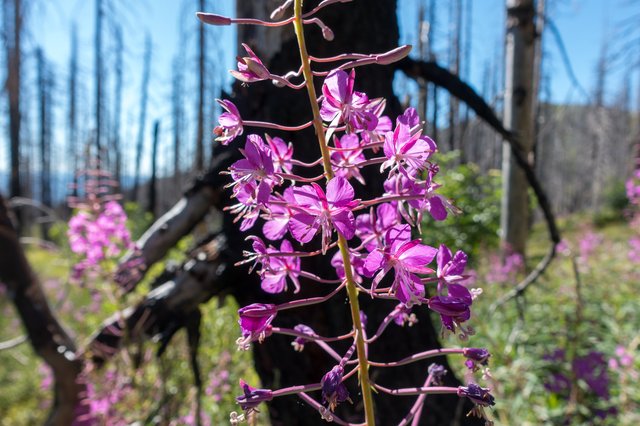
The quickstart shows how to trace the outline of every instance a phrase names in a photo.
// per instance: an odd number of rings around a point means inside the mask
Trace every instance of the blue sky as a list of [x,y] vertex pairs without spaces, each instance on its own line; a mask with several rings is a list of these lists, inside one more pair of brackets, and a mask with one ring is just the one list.
[[[193,0],[110,0],[115,9],[108,15],[117,17],[125,31],[125,79],[123,117],[123,139],[133,142],[136,136],[140,85],[145,34],[149,33],[153,40],[152,74],[147,130],[149,134],[152,120],[159,119],[164,123],[170,123],[170,102],[172,57],[181,50],[185,53],[185,73],[193,78],[196,74],[195,41],[197,1]],[[78,29],[80,56],[80,78],[83,94],[80,107],[87,109],[85,120],[92,121],[93,72],[94,0],[57,0],[56,2],[36,1],[28,22],[29,33],[24,43],[27,56],[26,69],[33,69],[33,52],[38,45],[42,47],[56,74],[59,99],[56,103],[57,138],[64,138],[64,122],[66,111],[66,90],[70,44],[70,26],[75,22]],[[628,0],[547,0],[551,6],[549,12],[561,33],[578,80],[588,91],[593,86],[595,67],[603,41],[614,43],[619,22],[634,11]],[[504,0],[472,0],[473,15],[470,78],[472,85],[479,89],[486,64],[502,49],[504,13]],[[551,76],[551,99],[556,102],[581,102],[585,100],[571,85],[553,40],[548,36],[545,49],[549,52],[547,66]],[[232,29],[207,27],[209,37],[221,40],[221,47],[211,55],[218,66],[211,77],[217,87],[230,81],[225,70],[234,66],[234,34]],[[416,43],[417,0],[398,0],[402,43]],[[439,14],[439,27],[435,34],[440,50],[447,37],[447,19],[448,2],[438,0]],[[233,15],[233,0],[208,1],[216,13]],[[610,100],[619,89],[624,71],[622,67],[612,73],[608,88]],[[108,23],[105,27],[106,66],[113,61],[111,27]],[[6,169],[8,162],[5,131],[0,146],[0,170]],[[194,81],[189,81],[185,101],[191,108],[196,99]],[[34,90],[35,75],[32,71],[24,77],[27,90]],[[170,124],[165,124],[162,143],[168,147],[170,143]],[[187,38],[180,41],[179,30],[185,28]],[[633,76],[635,88],[639,79],[637,73]],[[6,117],[0,123],[6,129]],[[185,158],[192,154],[185,151]]]

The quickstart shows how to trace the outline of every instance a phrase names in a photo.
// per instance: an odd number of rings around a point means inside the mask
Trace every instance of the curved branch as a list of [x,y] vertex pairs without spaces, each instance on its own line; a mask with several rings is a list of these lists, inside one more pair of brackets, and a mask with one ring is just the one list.
[[526,157],[520,146],[517,136],[511,131],[506,129],[493,110],[471,86],[433,61],[417,61],[410,58],[406,58],[396,64],[397,69],[402,71],[411,78],[422,78],[446,90],[453,96],[464,102],[484,121],[505,139],[509,143],[513,155],[518,165],[524,172],[528,182],[534,192],[544,216],[552,246],[548,253],[533,271],[509,293],[503,298],[499,304],[494,305],[494,309],[509,300],[523,293],[529,285],[533,283],[546,269],[556,254],[556,245],[560,242],[561,238],[548,198]]
[[74,419],[74,412],[80,400],[80,394],[86,391],[86,386],[78,380],[82,369],[82,362],[76,356],[75,344],[54,315],[49,306],[37,276],[31,268],[20,244],[18,236],[9,218],[9,212],[4,199],[0,196],[0,268],[0,278],[9,289],[9,294],[21,317],[31,344],[34,350],[53,370],[55,381],[54,402],[45,425],[70,425]]

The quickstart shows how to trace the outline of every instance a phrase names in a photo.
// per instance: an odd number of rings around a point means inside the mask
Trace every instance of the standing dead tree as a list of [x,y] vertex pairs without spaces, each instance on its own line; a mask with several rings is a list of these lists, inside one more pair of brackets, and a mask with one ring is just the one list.
[[143,71],[141,85],[140,109],[139,113],[138,134],[135,156],[135,173],[133,189],[133,197],[136,201],[138,198],[138,189],[140,182],[141,171],[140,171],[143,152],[147,110],[148,92],[151,64],[151,53],[152,44],[150,35],[147,34],[145,41],[145,47]]
[[[206,52],[204,23],[198,21],[198,90],[197,113],[196,147],[195,164],[196,171],[199,172],[204,169],[204,101],[205,93],[205,74]],[[206,10],[205,5],[205,0],[199,0],[199,10]]]
[[[535,45],[537,37],[534,23],[535,13],[534,0],[507,0],[507,22],[505,65],[505,84],[504,119],[505,127],[515,132],[518,136],[519,148],[529,164],[533,161],[530,157],[533,146],[533,101],[536,95],[533,91]],[[502,240],[508,250],[524,254],[528,234],[530,213],[527,186],[527,178],[512,156],[512,146],[505,142],[503,149],[502,175],[503,179],[502,189],[501,218]]]
[[9,115],[10,163],[10,197],[16,197],[22,195],[20,162],[21,152],[21,73],[22,56],[21,45],[23,28],[24,10],[22,0],[3,0],[4,36],[7,72],[6,89],[8,97]]

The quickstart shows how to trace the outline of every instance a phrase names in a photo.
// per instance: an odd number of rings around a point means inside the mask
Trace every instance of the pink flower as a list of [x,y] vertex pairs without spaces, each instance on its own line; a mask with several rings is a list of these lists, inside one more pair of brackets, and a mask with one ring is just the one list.
[[430,309],[440,314],[442,325],[450,331],[455,332],[456,327],[469,319],[471,315],[470,307],[472,304],[472,297],[468,289],[458,284],[450,284],[448,287],[448,296],[435,296],[428,299],[428,305]]
[[421,304],[424,294],[424,287],[420,279],[416,274],[424,274],[434,272],[427,266],[437,254],[436,248],[421,244],[419,240],[408,240],[407,235],[409,224],[390,228],[385,235],[385,248],[377,249],[370,253],[366,259],[364,267],[365,274],[369,277],[375,276],[372,283],[371,290],[373,291],[388,272],[394,268],[395,276],[391,289],[398,300],[409,307],[415,304]]
[[266,221],[263,227],[263,232],[266,238],[273,240],[278,240],[282,239],[288,229],[291,216],[291,211],[286,203],[296,202],[293,196],[293,189],[289,187],[284,190],[283,196],[277,195],[272,196],[269,203],[267,203],[267,208],[268,212],[264,217]]
[[[274,256],[269,257],[268,267],[263,269],[261,286],[264,291],[268,293],[282,293],[286,288],[286,278],[290,279],[294,286],[294,293],[299,292],[300,288],[298,277],[300,273],[300,258],[296,256]],[[291,244],[288,240],[283,240],[280,248],[280,252],[287,253],[293,252],[293,248]]]
[[291,208],[295,211],[291,218],[289,228],[291,233],[296,240],[302,243],[308,243],[321,228],[322,231],[322,246],[324,251],[329,245],[333,227],[347,239],[351,239],[355,233],[355,221],[352,209],[358,205],[358,200],[353,200],[354,190],[347,180],[341,177],[335,177],[328,182],[326,196],[320,185],[314,184],[293,188],[293,196],[297,204]]
[[409,178],[414,178],[418,171],[428,168],[428,160],[431,155],[437,148],[435,142],[429,138],[420,134],[422,130],[416,110],[413,108],[408,108],[402,116],[398,117],[395,131],[386,133],[383,149],[385,155],[388,159],[380,167],[381,172],[390,167],[390,174],[397,170]]
[[276,170],[291,173],[292,166],[291,162],[293,155],[293,147],[292,143],[287,143],[282,139],[278,137],[271,137],[266,134],[267,143],[271,151],[273,163]]
[[241,328],[242,336],[237,342],[240,348],[246,349],[249,342],[257,340],[261,342],[271,333],[271,324],[277,313],[276,305],[255,303],[239,309],[238,312],[239,318],[238,322]]
[[[373,207],[370,214],[363,214],[356,217],[356,234],[363,242],[365,249],[370,252],[379,247],[383,247],[385,233],[394,226],[401,224],[399,216],[395,207],[389,203],[385,203],[378,205],[374,213]],[[406,228],[402,228],[407,230],[406,240],[410,238],[410,231]]]
[[453,283],[462,281],[465,277],[463,275],[467,260],[467,255],[462,251],[457,251],[453,257],[451,251],[443,244],[441,244],[438,251],[437,258],[437,275],[439,282],[439,288],[444,284]]
[[230,142],[243,133],[243,123],[237,108],[231,101],[218,99],[217,101],[226,112],[221,114],[218,119],[219,125],[214,128],[213,132],[217,136],[215,140],[220,142],[224,145],[228,145]]
[[235,78],[245,83],[250,83],[265,80],[270,78],[270,73],[259,58],[255,54],[249,47],[249,46],[243,43],[242,45],[245,49],[249,56],[247,57],[238,57],[237,60],[238,71],[232,70],[230,72]]
[[345,134],[339,139],[334,136],[334,144],[336,148],[346,150],[334,151],[331,154],[331,161],[335,168],[335,174],[346,179],[353,177],[364,186],[365,182],[359,170],[358,164],[366,160],[362,149],[359,149],[360,143],[358,136],[354,134]]
[[374,112],[378,105],[383,101],[379,100],[369,101],[367,95],[361,92],[354,91],[355,70],[353,68],[349,74],[341,70],[334,70],[329,73],[322,87],[323,97],[320,113],[322,119],[327,122],[331,122],[331,127],[335,127],[341,122],[346,124],[350,132],[356,130],[373,130],[377,127],[378,117]]

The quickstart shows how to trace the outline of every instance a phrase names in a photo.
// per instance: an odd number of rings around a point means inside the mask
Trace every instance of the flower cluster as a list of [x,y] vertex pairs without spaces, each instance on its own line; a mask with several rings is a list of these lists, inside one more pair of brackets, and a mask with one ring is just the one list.
[[[458,333],[462,339],[474,332],[468,325],[474,296],[461,282],[465,280],[466,254],[460,251],[454,254],[444,244],[437,248],[426,245],[412,235],[412,227],[418,225],[425,213],[441,221],[456,209],[439,192],[436,178],[439,169],[432,157],[437,151],[437,144],[421,132],[424,126],[414,108],[408,108],[394,121],[385,114],[386,101],[356,90],[357,84],[355,67],[367,64],[387,64],[407,56],[410,48],[405,46],[378,55],[346,54],[331,58],[308,57],[304,45],[303,24],[319,25],[328,40],[333,33],[313,14],[335,1],[326,0],[303,16],[301,0],[285,2],[274,14],[281,15],[293,4],[293,17],[272,23],[242,18],[234,19],[211,14],[198,14],[203,22],[215,25],[236,23],[275,26],[294,24],[300,48],[302,64],[299,71],[280,76],[271,73],[265,64],[249,46],[243,44],[248,56],[238,59],[238,69],[230,73],[243,84],[270,80],[282,87],[307,90],[312,104],[313,120],[294,127],[245,119],[230,100],[218,100],[224,111],[214,132],[217,141],[225,145],[232,144],[250,128],[292,131],[314,126],[323,157],[312,163],[305,163],[295,158],[294,145],[269,134],[248,133],[240,150],[243,158],[231,165],[227,172],[233,181],[228,185],[236,202],[227,209],[235,215],[242,231],[252,230],[262,219],[262,236],[251,235],[252,250],[245,253],[245,263],[253,263],[261,279],[262,289],[268,293],[297,292],[308,282],[324,283],[332,290],[325,296],[291,301],[280,305],[255,303],[238,310],[242,335],[237,341],[239,349],[247,349],[252,342],[261,342],[273,334],[284,334],[295,338],[293,348],[300,351],[309,343],[317,344],[338,362],[318,383],[277,390],[255,389],[242,381],[243,394],[236,399],[245,411],[254,411],[258,404],[276,397],[294,393],[321,413],[325,419],[336,419],[333,411],[337,405],[350,400],[345,381],[356,373],[360,378],[366,423],[374,425],[371,388],[385,392],[386,388],[370,382],[368,370],[375,367],[393,367],[394,363],[378,363],[367,359],[367,346],[379,338],[391,322],[401,325],[416,323],[411,310],[422,305],[440,314],[443,332]],[[303,323],[290,330],[273,324],[278,312],[324,302],[347,290],[354,329],[343,336],[321,337]],[[421,396],[407,419],[419,418],[425,396],[430,393],[451,393],[467,397],[480,407],[494,405],[488,390],[473,384],[463,388],[432,388],[445,372],[435,368],[419,392]],[[358,292],[375,299],[394,299],[399,303],[380,325],[375,335],[367,338],[363,326],[367,316],[359,309]],[[385,178],[376,198],[358,199],[353,184],[367,185],[363,169],[376,168]],[[320,277],[304,269],[304,258],[329,254],[336,276]],[[480,349],[452,349],[451,353],[463,355],[472,371],[486,365],[490,353]],[[343,62],[330,71],[311,71],[312,62]],[[350,349],[342,356],[329,343],[339,340],[353,341]],[[324,77],[321,97],[316,95],[312,76]],[[304,246],[315,241],[321,246],[319,250],[307,250]],[[306,393],[312,391],[321,391],[320,403]],[[443,353],[425,352],[411,362]],[[304,81],[297,85],[291,80],[302,73]],[[237,423],[243,417],[234,413],[231,420]]]
[[70,200],[70,205],[78,210],[69,221],[67,234],[72,252],[80,256],[81,260],[73,267],[72,279],[79,280],[86,272],[96,272],[103,261],[117,258],[123,251],[133,248],[134,244],[126,224],[127,218],[125,211],[116,199],[118,197],[100,195],[101,189],[100,179],[106,172],[95,171],[97,173],[89,173],[86,186],[86,199],[81,202],[74,200]]

